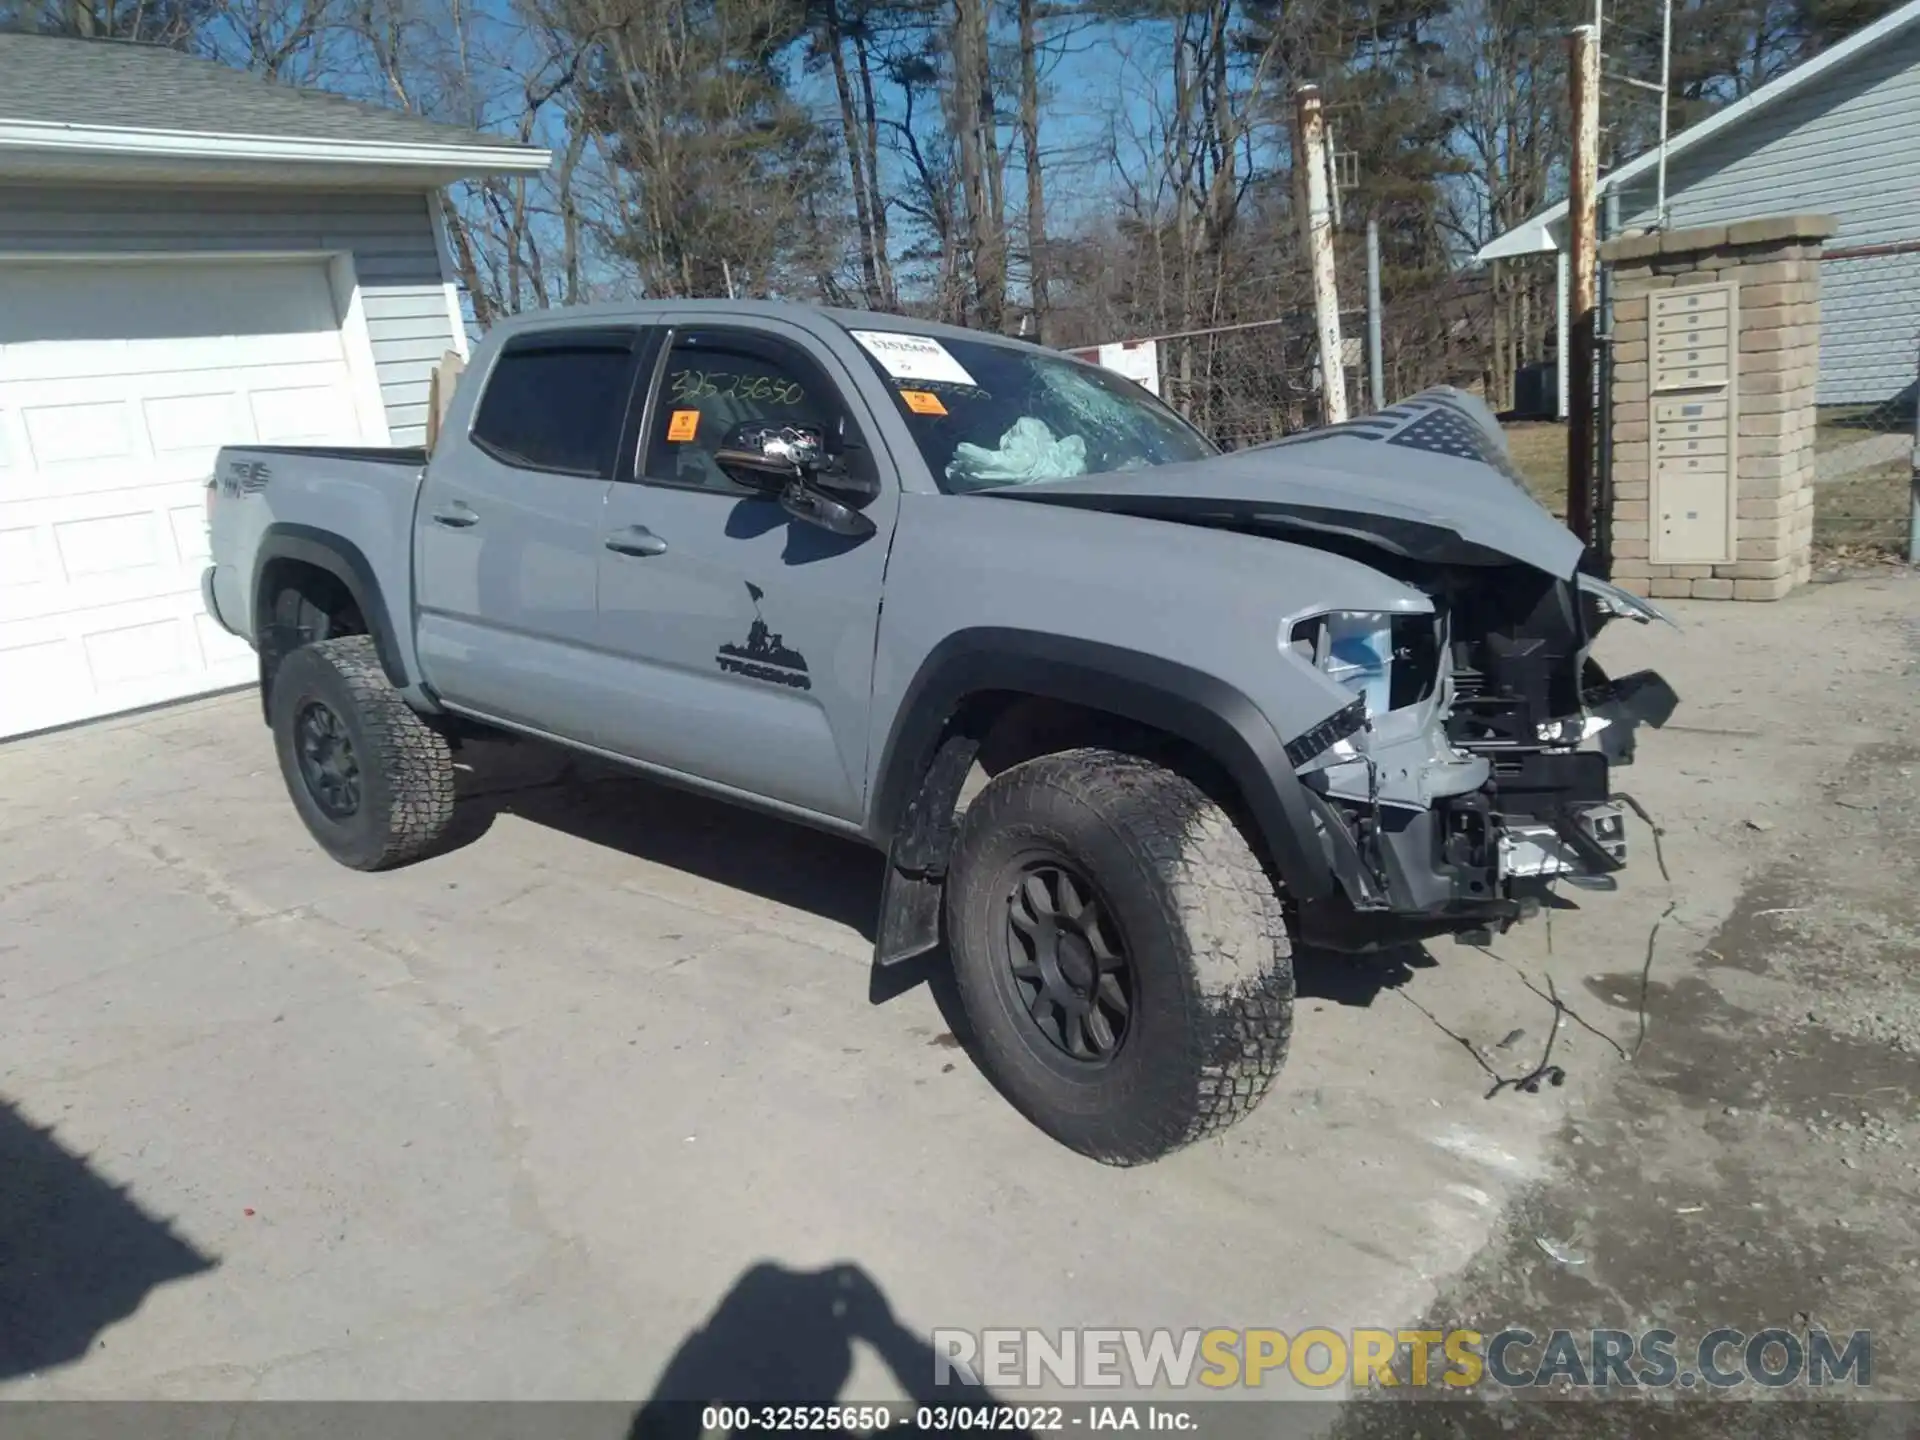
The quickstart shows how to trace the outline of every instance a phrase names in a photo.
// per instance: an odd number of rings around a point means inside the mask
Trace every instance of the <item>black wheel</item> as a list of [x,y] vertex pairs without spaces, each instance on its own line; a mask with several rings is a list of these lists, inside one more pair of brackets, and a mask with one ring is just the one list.
[[355,870],[383,870],[421,857],[443,834],[454,807],[454,772],[447,742],[412,710],[387,679],[370,636],[346,636],[296,648],[278,665],[270,701],[272,727],[282,772],[297,811],[315,838],[332,857]]
[[1241,1118],[1257,1105],[1283,1063],[1290,1033],[1293,992],[1291,952],[1280,899],[1257,857],[1229,816],[1193,783],[1167,768],[1118,752],[1083,748],[1015,765],[990,783],[964,813],[947,880],[948,939],[982,1067],[1013,1103],[1046,1132],[1082,1153],[1116,1165],[1148,1162]]

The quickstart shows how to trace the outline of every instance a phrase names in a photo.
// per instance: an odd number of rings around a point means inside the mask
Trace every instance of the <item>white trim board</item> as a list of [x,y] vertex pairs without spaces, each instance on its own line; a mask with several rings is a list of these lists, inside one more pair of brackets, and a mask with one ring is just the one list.
[[438,259],[455,351],[464,359],[469,358],[469,340],[459,296],[459,289],[441,191],[436,189],[426,192],[425,200],[434,234]]
[[473,175],[545,172],[552,158],[549,150],[513,145],[467,145],[344,140],[77,125],[0,119],[0,150],[40,151],[71,155],[107,154],[155,159],[264,160],[293,164],[310,163],[345,164],[375,168],[449,168]]
[[391,445],[388,417],[352,253],[343,251],[328,256],[328,280],[332,291],[349,372],[353,377],[355,406],[363,432],[381,446]]

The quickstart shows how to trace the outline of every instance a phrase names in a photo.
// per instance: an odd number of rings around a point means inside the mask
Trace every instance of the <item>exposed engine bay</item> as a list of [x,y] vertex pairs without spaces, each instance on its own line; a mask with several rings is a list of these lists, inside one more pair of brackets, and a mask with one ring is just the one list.
[[1665,619],[1654,607],[1589,576],[1565,581],[1528,566],[1453,567],[1374,557],[1372,562],[1429,595],[1435,607],[1431,615],[1313,616],[1292,627],[1295,650],[1361,694],[1338,718],[1341,734],[1299,767],[1329,860],[1344,892],[1341,901],[1302,919],[1306,932],[1337,948],[1371,948],[1439,933],[1498,931],[1529,913],[1553,883],[1605,886],[1626,861],[1626,817],[1611,788],[1611,767],[1631,761],[1634,729],[1664,723],[1677,702],[1669,686],[1651,671],[1610,680],[1588,653],[1593,639],[1610,618]]
[[1584,545],[1533,497],[1512,462],[1496,419],[1477,398],[1437,389],[1370,416],[1220,457],[1203,467],[1167,466],[1146,473],[1061,480],[1023,490],[1025,497],[1272,537],[1345,556],[1420,594],[1430,610],[1316,610],[1284,619],[1278,643],[1355,697],[1286,745],[1339,891],[1300,910],[1302,935],[1335,949],[1370,950],[1444,933],[1487,934],[1525,917],[1554,883],[1607,887],[1626,860],[1626,827],[1610,768],[1631,762],[1634,729],[1664,724],[1678,702],[1670,686],[1650,670],[1611,680],[1588,653],[1601,628],[1615,618],[1674,623],[1655,606],[1592,575]]

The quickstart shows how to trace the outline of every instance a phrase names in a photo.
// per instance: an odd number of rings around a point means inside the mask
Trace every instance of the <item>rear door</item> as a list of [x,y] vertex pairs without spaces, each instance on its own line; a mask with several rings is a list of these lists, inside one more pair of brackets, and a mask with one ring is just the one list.
[[506,341],[485,377],[468,435],[443,437],[427,470],[416,526],[418,645],[423,674],[442,698],[460,708],[588,743],[598,743],[596,713],[605,700],[612,669],[596,658],[598,573],[610,484],[630,471],[629,413],[646,332],[639,327],[574,327],[527,332]]
[[[638,475],[610,487],[605,523],[611,548],[600,555],[600,644],[628,668],[610,746],[629,756],[838,819],[861,816],[874,645],[883,576],[897,510],[897,483],[882,455],[870,446],[873,419],[839,363],[794,326],[773,320],[711,325],[690,315],[666,340],[644,416]],[[712,456],[730,427],[751,420],[819,426],[849,468],[880,481],[880,494],[863,507],[877,532],[861,539],[841,537],[787,515],[776,501],[750,493],[722,474]]]

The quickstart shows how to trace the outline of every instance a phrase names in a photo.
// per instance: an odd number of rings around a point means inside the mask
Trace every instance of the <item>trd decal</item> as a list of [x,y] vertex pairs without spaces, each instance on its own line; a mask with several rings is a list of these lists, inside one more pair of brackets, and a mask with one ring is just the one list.
[[765,593],[750,581],[745,585],[754,606],[755,616],[744,645],[732,643],[722,645],[715,656],[722,671],[803,690],[812,688],[807,662],[802,654],[785,646],[781,634],[770,630],[758,606]]
[[227,497],[256,493],[267,488],[271,478],[271,469],[264,461],[236,461],[229,462],[226,474],[220,477],[218,483],[220,493]]

